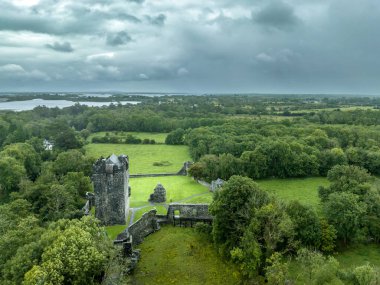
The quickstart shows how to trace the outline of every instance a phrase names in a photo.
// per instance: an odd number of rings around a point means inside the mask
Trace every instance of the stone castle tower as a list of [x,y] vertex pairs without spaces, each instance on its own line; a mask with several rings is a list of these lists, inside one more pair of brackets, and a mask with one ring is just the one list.
[[98,159],[93,166],[93,173],[92,180],[94,185],[95,199],[95,215],[104,225],[125,224],[127,215],[128,215],[130,190],[129,185],[129,163],[128,156],[123,155],[117,156],[113,154],[109,157],[105,159],[103,158]]

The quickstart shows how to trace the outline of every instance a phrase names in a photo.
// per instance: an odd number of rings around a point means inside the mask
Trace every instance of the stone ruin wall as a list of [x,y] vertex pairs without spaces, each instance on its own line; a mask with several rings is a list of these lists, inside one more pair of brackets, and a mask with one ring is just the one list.
[[208,210],[209,206],[208,204],[179,204],[173,203],[169,205],[167,213],[167,218],[171,221],[174,217],[174,212],[178,210],[180,214],[180,217],[191,218],[212,219],[212,217]]
[[122,233],[117,236],[117,240],[127,240],[130,236],[132,241],[132,245],[136,245],[142,243],[145,237],[159,230],[160,228],[156,214],[157,213],[156,209],[151,210],[151,211],[144,213],[142,217],[130,226]]

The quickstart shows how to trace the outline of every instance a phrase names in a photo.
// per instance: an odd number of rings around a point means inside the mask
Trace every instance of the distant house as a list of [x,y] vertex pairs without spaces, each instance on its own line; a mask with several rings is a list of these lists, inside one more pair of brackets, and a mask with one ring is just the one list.
[[53,150],[54,145],[52,144],[54,143],[52,143],[46,139],[43,141],[43,143],[44,149],[49,151]]
[[210,189],[211,192],[215,192],[217,190],[222,187],[225,181],[219,178],[218,179],[211,182]]

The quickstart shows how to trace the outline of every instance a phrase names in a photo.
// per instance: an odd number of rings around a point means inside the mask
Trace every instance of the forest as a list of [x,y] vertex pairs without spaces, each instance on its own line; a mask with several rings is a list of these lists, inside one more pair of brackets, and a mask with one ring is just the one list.
[[[104,229],[93,216],[84,216],[82,209],[86,192],[92,192],[91,173],[95,158],[87,154],[88,144],[122,144],[186,146],[194,163],[189,172],[194,179],[209,182],[220,177],[227,182],[214,194],[210,207],[214,220],[212,226],[198,224],[197,231],[212,243],[219,257],[237,268],[240,284],[380,284],[379,268],[371,264],[357,264],[353,270],[344,270],[334,256],[354,245],[377,245],[380,241],[380,185],[377,178],[380,173],[380,98],[355,96],[230,94],[226,95],[166,95],[155,97],[136,96],[142,103],[134,105],[113,104],[107,107],[90,107],[77,104],[64,109],[39,107],[29,111],[18,112],[6,111],[0,112],[0,265],[0,284],[107,284],[111,266],[119,257]],[[294,201],[284,201],[262,189],[256,181],[275,178],[287,178],[327,177],[329,184],[318,188],[319,209]],[[168,133],[163,142],[130,134],[121,139],[117,132],[135,132]],[[293,264],[301,264],[304,269],[297,278],[291,274]],[[46,141],[53,145],[52,151],[46,147]],[[34,97],[52,99],[47,94]]]

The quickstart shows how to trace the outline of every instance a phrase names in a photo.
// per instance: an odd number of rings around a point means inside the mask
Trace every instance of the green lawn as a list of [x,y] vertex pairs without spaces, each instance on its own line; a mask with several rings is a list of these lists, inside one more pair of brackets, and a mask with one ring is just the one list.
[[134,272],[131,284],[142,284],[146,285],[167,284],[179,284],[183,285],[196,284],[209,285],[220,284],[227,284],[229,285],[238,284],[238,278],[239,274],[232,264],[227,264],[220,259],[216,253],[212,244],[204,237],[200,235],[192,228],[184,228],[168,226],[164,226],[157,232],[147,237],[139,247],[141,250],[141,258]]
[[304,178],[282,179],[270,179],[260,180],[256,181],[262,189],[267,191],[273,194],[284,201],[297,200],[304,204],[312,206],[320,210],[320,201],[318,195],[318,186],[328,186],[329,182],[326,178],[322,177],[312,177],[310,178]]
[[209,192],[202,195],[201,195],[188,199],[185,200],[184,203],[205,203],[210,204],[212,202],[213,198],[213,193],[211,192]]
[[[183,165],[184,162],[191,160],[187,146],[159,145],[151,145],[113,144],[91,144],[85,145],[85,149],[88,156],[96,158],[96,159],[102,156],[106,157],[114,153],[117,155],[124,154],[129,156],[130,164],[130,174],[166,173],[175,173],[179,171]],[[155,161],[157,163],[164,162],[164,166],[154,166]]]
[[185,176],[169,176],[165,177],[157,177],[135,178],[130,178],[131,194],[130,207],[139,207],[145,205],[149,205],[148,199],[149,199],[151,193],[153,193],[157,183],[161,183],[166,190],[166,195],[167,199],[166,203],[177,202],[182,200],[193,195],[201,194],[205,193],[207,195],[209,192],[208,188],[199,184],[195,181],[189,177]]
[[155,140],[156,143],[165,143],[165,140],[168,134],[169,133],[159,133],[139,132],[98,132],[90,135],[87,139],[88,142],[91,142],[93,137],[104,137],[107,133],[111,136],[115,136],[119,138],[124,138],[129,134],[141,139],[146,139]]

